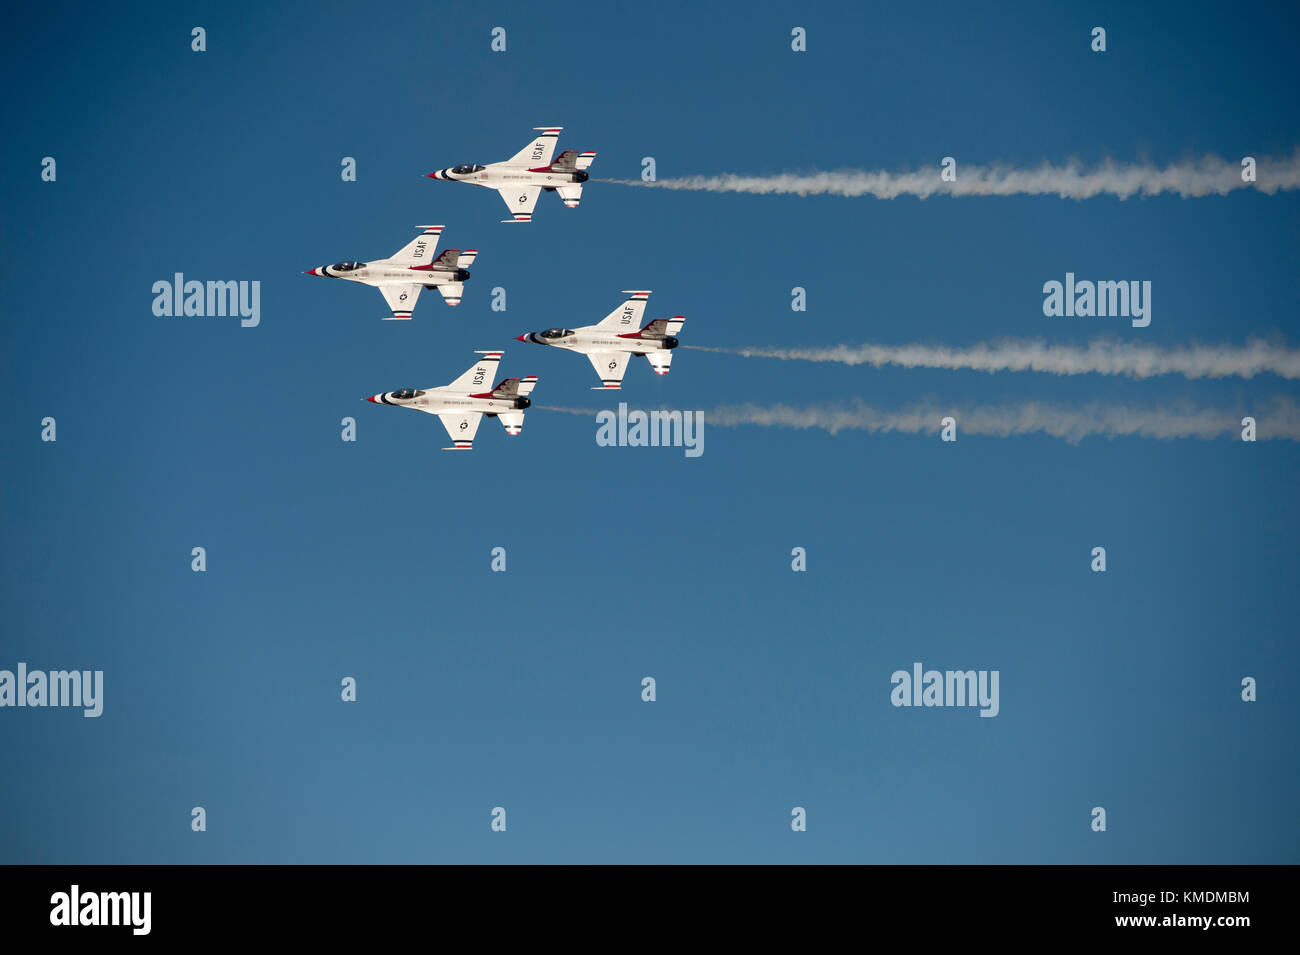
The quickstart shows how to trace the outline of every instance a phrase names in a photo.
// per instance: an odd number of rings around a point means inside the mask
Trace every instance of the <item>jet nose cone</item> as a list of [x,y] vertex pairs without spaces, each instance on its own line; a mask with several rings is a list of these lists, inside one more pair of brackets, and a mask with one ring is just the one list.
[[362,400],[374,403],[378,403],[377,399],[375,396],[366,397],[362,399]]
[[310,270],[305,270],[302,274],[315,275],[319,275],[320,273],[319,269],[312,269]]
[[528,341],[525,335],[521,335],[516,337],[516,340],[523,342],[524,342]]
[[425,176],[429,178],[440,179],[444,178],[443,177],[440,171],[436,171],[430,173]]

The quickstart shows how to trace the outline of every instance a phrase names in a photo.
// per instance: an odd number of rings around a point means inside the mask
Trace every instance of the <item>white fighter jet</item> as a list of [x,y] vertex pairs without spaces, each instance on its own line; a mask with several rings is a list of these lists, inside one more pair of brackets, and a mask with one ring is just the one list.
[[508,435],[518,435],[522,429],[525,411],[531,404],[529,396],[538,380],[536,376],[504,379],[494,387],[490,386],[503,351],[477,351],[483,357],[472,367],[448,385],[423,389],[405,389],[376,395],[363,399],[370,402],[409,408],[439,416],[453,443],[453,447],[442,450],[470,450],[481,419],[485,416],[500,419]]
[[429,178],[466,182],[498,190],[514,218],[503,222],[530,222],[540,191],[557,192],[567,208],[576,208],[580,202],[583,185],[589,177],[586,171],[595,159],[595,152],[564,151],[553,163],[552,159],[561,127],[536,127],[539,135],[510,160],[486,165],[465,164],[427,174]]
[[468,269],[476,257],[477,250],[447,249],[435,259],[434,254],[443,225],[416,226],[424,231],[390,258],[364,262],[346,261],[309,270],[303,274],[342,279],[378,287],[393,313],[384,320],[409,320],[417,299],[422,288],[436,288],[449,306],[460,305],[464,282],[471,278]]
[[684,316],[654,320],[640,328],[650,291],[624,291],[632,297],[597,324],[576,329],[555,328],[517,336],[517,340],[562,348],[586,354],[603,384],[592,390],[619,390],[630,356],[644,355],[657,375],[669,374],[673,349],[678,346],[677,334],[684,323]]

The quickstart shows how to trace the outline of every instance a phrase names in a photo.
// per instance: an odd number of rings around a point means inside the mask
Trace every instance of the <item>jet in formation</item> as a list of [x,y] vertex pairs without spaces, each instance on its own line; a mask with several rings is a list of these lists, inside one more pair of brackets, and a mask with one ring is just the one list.
[[303,274],[342,279],[378,287],[393,313],[384,320],[409,320],[417,299],[422,288],[436,288],[449,306],[460,305],[464,284],[470,277],[469,267],[477,256],[477,250],[447,249],[435,259],[434,254],[443,225],[416,226],[424,231],[390,258],[366,262],[346,261],[309,270]]
[[514,218],[503,222],[530,222],[535,204],[542,191],[557,192],[567,208],[576,208],[580,203],[583,185],[589,177],[586,171],[595,159],[595,152],[565,151],[552,162],[561,127],[536,127],[539,135],[511,159],[487,165],[465,164],[427,174],[430,178],[470,183],[498,190]]
[[522,429],[526,410],[531,404],[529,396],[538,380],[536,376],[504,379],[494,387],[490,387],[503,351],[478,351],[483,357],[464,373],[448,385],[421,389],[408,388],[372,396],[362,400],[421,411],[438,416],[453,442],[453,447],[442,450],[470,450],[482,417],[499,418],[508,435],[518,435]]
[[673,349],[678,346],[677,335],[685,321],[682,316],[654,320],[640,327],[650,291],[624,291],[632,297],[597,324],[576,329],[554,328],[519,336],[517,340],[556,347],[586,354],[602,383],[592,390],[619,390],[631,355],[644,355],[657,375],[669,374]]

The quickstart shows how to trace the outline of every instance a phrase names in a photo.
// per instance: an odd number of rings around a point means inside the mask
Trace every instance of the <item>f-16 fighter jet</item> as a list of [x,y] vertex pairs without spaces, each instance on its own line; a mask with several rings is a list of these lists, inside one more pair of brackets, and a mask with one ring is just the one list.
[[529,395],[538,380],[536,376],[504,379],[494,387],[490,386],[503,351],[478,351],[484,357],[449,385],[422,389],[407,388],[362,399],[374,403],[404,407],[438,415],[453,442],[453,447],[442,450],[469,450],[482,417],[499,418],[509,436],[521,433],[525,411],[530,405]]
[[564,151],[553,163],[552,159],[561,127],[537,127],[539,135],[510,160],[486,165],[465,164],[427,174],[429,178],[466,182],[498,190],[514,218],[503,222],[529,222],[540,191],[557,192],[567,208],[575,208],[579,205],[583,186],[589,177],[586,171],[595,159],[595,152]]
[[685,321],[682,316],[654,320],[640,328],[650,291],[624,291],[632,297],[597,324],[577,329],[554,328],[519,336],[517,340],[562,348],[586,354],[603,384],[592,390],[619,389],[630,357],[644,354],[656,374],[667,375],[670,369],[673,349],[678,346],[677,335]]
[[443,225],[416,226],[424,231],[390,258],[366,262],[346,261],[309,270],[305,274],[342,279],[378,287],[393,313],[384,320],[409,320],[417,299],[422,288],[436,288],[450,307],[460,304],[463,291],[463,283],[471,277],[468,268],[476,258],[477,250],[447,249],[435,259],[434,254]]

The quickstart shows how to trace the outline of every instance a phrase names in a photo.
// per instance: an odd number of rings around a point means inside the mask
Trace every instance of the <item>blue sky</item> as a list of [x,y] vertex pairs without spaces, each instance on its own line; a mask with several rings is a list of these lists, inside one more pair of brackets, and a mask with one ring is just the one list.
[[[842,9],[767,3],[733,14],[681,3],[563,15],[547,5],[178,5],[171,9],[42,8],[0,39],[7,88],[3,162],[3,446],[6,467],[0,667],[104,669],[104,716],[49,709],[0,709],[0,862],[803,862],[1186,863],[1297,862],[1297,476],[1300,448],[1288,441],[1008,438],[885,434],[708,427],[707,409],[726,404],[1107,403],[1244,408],[1296,388],[1282,379],[1148,380],[822,366],[680,350],[667,378],[633,363],[620,398],[636,406],[706,409],[705,451],[597,447],[592,419],[532,410],[518,439],[487,421],[471,454],[450,455],[438,421],[358,401],[380,391],[450,382],[485,348],[504,348],[503,375],[539,374],[535,404],[613,408],[584,359],[512,341],[524,331],[597,322],[632,288],[653,289],[648,316],[686,315],[682,342],[716,346],[931,342],[962,346],[1007,336],[1078,344],[1102,336],[1162,345],[1298,339],[1297,194],[1073,201],[1047,197],[894,199],[696,194],[591,183],[577,212],[544,195],[529,226],[501,225],[504,207],[491,192],[422,178],[431,169],[509,158],[539,125],[564,125],[559,148],[596,149],[595,177],[635,179],[650,155],[660,176],[937,167],[942,155],[977,164],[1290,155],[1300,141],[1294,10],[1266,3],[1242,18],[1199,4]],[[385,322],[378,292],[299,274],[332,261],[389,256],[423,223],[446,223],[443,246],[480,249],[461,307],[426,293],[410,322]],[[1044,319],[1041,285],[1065,275],[1153,281],[1152,326]],[[1001,713],[891,707],[891,672],[926,667],[1000,670]],[[151,285],[178,272],[197,279],[261,281],[261,322],[153,316]],[[1108,52],[1089,52],[1092,26],[1108,28]],[[342,677],[357,678],[359,702],[339,701]],[[1240,702],[1242,677],[1258,679],[1259,702]],[[489,831],[491,807],[507,808],[507,833]],[[791,27],[808,29],[808,52],[790,51]],[[507,547],[508,572],[489,572],[494,546]],[[1091,807],[1107,808],[1107,832],[1089,831]],[[507,28],[507,53],[490,52],[492,27]],[[1106,574],[1087,568],[1096,545],[1108,549]],[[790,571],[793,546],[808,549],[807,573]],[[791,807],[807,808],[808,831],[791,832]],[[207,832],[189,830],[192,806],[207,809]],[[193,546],[207,548],[207,572],[190,572]],[[207,29],[207,52],[190,51],[191,27]],[[794,285],[808,289],[808,311],[790,311]],[[358,181],[340,181],[343,156],[357,158]],[[356,417],[358,441],[340,441],[342,417]],[[57,443],[39,440],[43,417],[57,419]],[[641,702],[642,677],[657,679],[658,701]],[[57,181],[40,181],[43,156],[57,158]],[[507,311],[490,310],[494,286],[507,289]]]

